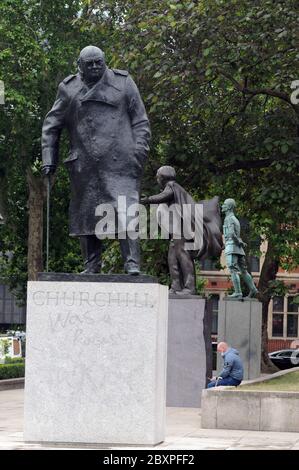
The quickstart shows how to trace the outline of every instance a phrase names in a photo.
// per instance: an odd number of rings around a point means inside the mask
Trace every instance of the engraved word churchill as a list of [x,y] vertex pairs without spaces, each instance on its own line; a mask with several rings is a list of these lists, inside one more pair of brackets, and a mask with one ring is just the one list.
[[146,308],[153,308],[155,304],[155,300],[149,298],[149,293],[135,292],[120,292],[114,291],[110,292],[104,291],[100,291],[93,293],[82,291],[65,291],[39,290],[32,293],[32,301],[36,306],[67,307],[75,306],[78,307],[86,306],[95,308],[114,307],[121,307]]

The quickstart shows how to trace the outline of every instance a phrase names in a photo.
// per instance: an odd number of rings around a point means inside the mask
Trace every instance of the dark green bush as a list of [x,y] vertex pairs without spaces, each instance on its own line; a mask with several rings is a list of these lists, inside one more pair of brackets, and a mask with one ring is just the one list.
[[9,364],[0,364],[0,380],[5,379],[24,377],[25,373],[25,364],[23,363],[13,363]]
[[5,359],[5,364],[9,364],[22,363],[22,365],[25,361],[25,358],[21,357],[12,357],[6,356]]

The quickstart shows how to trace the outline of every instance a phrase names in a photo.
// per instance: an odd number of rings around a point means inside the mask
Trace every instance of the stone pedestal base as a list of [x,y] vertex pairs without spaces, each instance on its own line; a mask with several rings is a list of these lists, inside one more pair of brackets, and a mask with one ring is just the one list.
[[[234,348],[238,350],[244,366],[244,380],[253,379],[260,376],[261,350],[262,305],[257,299],[232,300],[228,299],[221,300],[218,317],[218,342],[224,341]],[[217,353],[217,373],[219,374],[223,367],[223,358]]]
[[196,296],[188,298],[180,298],[177,296],[170,296],[169,301],[168,334],[167,384],[167,406],[180,407],[200,407],[202,390],[206,385],[206,375],[211,376],[211,363],[212,353],[210,329],[210,325],[211,317],[208,313],[206,300]]
[[100,282],[87,282],[85,277],[83,282],[50,281],[28,283],[27,323],[27,354],[26,361],[24,437],[25,441],[154,445],[164,440],[165,432],[166,368],[168,289],[156,283]]

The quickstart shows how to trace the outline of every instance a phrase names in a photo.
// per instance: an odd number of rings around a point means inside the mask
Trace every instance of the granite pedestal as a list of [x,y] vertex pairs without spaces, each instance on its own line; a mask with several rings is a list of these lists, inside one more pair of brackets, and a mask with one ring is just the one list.
[[69,278],[65,275],[56,276],[52,274],[40,281],[28,283],[27,323],[27,350],[26,365],[24,439],[28,441],[110,444],[154,445],[164,440],[165,430],[167,326],[168,288],[159,284],[153,278],[138,284],[136,276],[133,282],[127,282],[131,276],[117,277],[117,283],[110,277],[108,283],[103,276],[90,278],[80,275]]
[[[238,350],[244,366],[244,380],[252,379],[260,376],[261,350],[262,307],[261,303],[255,299],[233,300],[226,298],[220,302],[218,317],[218,342],[224,341],[234,348]],[[217,373],[219,374],[223,367],[223,360],[219,352],[217,355]]]
[[185,298],[171,295],[169,299],[168,338],[167,381],[167,406],[174,407],[200,407],[202,389],[206,387],[207,376],[211,377],[212,371],[211,319],[211,314],[209,311],[209,303],[204,299],[197,296],[192,296]]

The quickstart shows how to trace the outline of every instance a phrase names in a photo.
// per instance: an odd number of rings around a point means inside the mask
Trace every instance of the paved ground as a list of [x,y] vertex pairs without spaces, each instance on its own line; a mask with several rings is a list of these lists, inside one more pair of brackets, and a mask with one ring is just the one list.
[[[169,449],[228,450],[243,450],[247,449],[254,450],[258,449],[273,450],[279,450],[286,449],[299,450],[299,433],[282,433],[227,430],[213,430],[201,429],[200,424],[200,414],[198,409],[186,408],[168,408],[167,413],[167,434],[166,441],[161,445],[154,448]],[[51,448],[35,444],[28,444],[24,443],[22,434],[23,418],[23,389],[0,391],[0,450],[36,449]],[[58,445],[55,449],[65,448]]]

